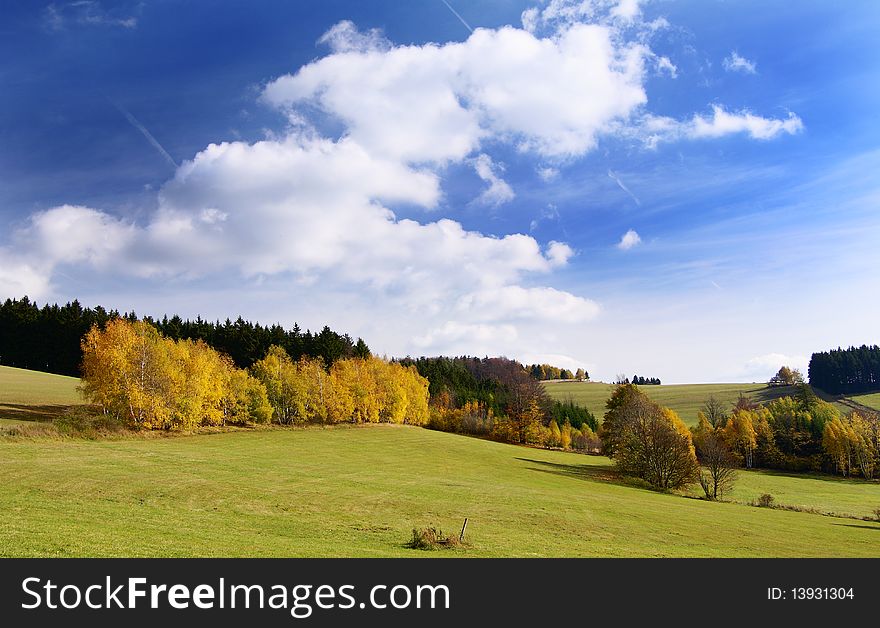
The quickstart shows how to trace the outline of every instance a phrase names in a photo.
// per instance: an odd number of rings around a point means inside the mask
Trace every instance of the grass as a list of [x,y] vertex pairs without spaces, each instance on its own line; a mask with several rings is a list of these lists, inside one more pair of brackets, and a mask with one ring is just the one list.
[[[730,503],[714,503],[654,492],[620,481],[607,458],[519,447],[398,425],[332,428],[247,430],[166,438],[82,438],[22,437],[0,439],[0,556],[504,556],[880,556],[880,524],[807,513],[745,506],[764,492],[774,494],[777,504],[861,517],[880,507],[880,485],[825,476],[804,476],[762,471],[742,472]],[[0,423],[22,422],[22,416],[50,416],[79,402],[75,379],[0,367],[0,412],[16,411]],[[465,545],[441,552],[421,552],[407,547],[415,531],[436,528],[455,534],[469,517]]]
[[[742,394],[752,397],[755,401],[763,403],[794,393],[794,387],[769,387],[765,384],[735,383],[737,384],[700,384],[641,386],[639,387],[660,405],[674,409],[688,425],[695,425],[697,421],[697,412],[708,397],[713,395],[724,403],[732,406]],[[545,384],[545,388],[552,398],[564,401],[570,398],[580,405],[588,408],[600,422],[605,411],[605,404],[615,386],[611,384],[584,382],[554,382]]]
[[857,403],[875,410],[880,411],[880,392],[865,394],[849,396],[849,399],[851,399]]
[[[880,507],[880,484],[857,479],[850,479],[832,475],[792,473],[770,470],[739,470],[733,492],[723,498],[741,504],[750,504],[766,493],[773,495],[777,506],[785,506],[856,518],[872,517],[876,508]],[[697,486],[692,495],[701,495],[702,491]]]
[[[525,448],[410,427],[369,426],[223,433],[173,438],[83,441],[27,440],[0,443],[0,500],[5,514],[0,520],[0,556],[425,556],[880,556],[880,524],[685,498],[618,483],[606,458]],[[780,503],[803,500],[827,510],[867,510],[880,505],[880,487],[862,482],[792,478],[779,474],[745,473],[737,497],[746,500],[755,492],[772,492]],[[434,527],[457,531],[465,517],[469,517],[467,548],[429,554],[406,548],[414,528]]]
[[0,366],[0,426],[17,424],[23,421],[42,421],[51,420],[60,416],[72,406],[81,405],[83,401],[77,390],[80,379],[4,366]]

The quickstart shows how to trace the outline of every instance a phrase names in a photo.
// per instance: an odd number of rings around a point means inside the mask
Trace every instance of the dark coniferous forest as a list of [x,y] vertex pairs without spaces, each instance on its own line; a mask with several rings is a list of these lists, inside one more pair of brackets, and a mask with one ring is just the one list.
[[863,345],[859,347],[852,347],[813,354],[808,367],[809,379],[811,385],[831,394],[848,394],[880,390],[880,346],[871,346]]
[[[62,306],[57,304],[41,306],[25,297],[21,299],[8,299],[0,305],[0,365],[22,368],[79,377],[82,358],[80,340],[93,325],[103,326],[112,318],[121,317],[132,321],[139,318],[135,312],[121,313],[101,307],[83,307],[77,299]],[[328,366],[341,358],[370,356],[370,350],[362,339],[353,340],[346,334],[339,334],[326,326],[318,333],[304,332],[295,324],[291,330],[278,325],[264,326],[241,319],[210,322],[202,319],[185,320],[176,315],[160,319],[142,318],[153,325],[165,336],[174,339],[200,339],[210,346],[230,356],[238,367],[247,368],[264,356],[271,344],[282,346],[292,358],[298,359],[303,356],[323,358]]]

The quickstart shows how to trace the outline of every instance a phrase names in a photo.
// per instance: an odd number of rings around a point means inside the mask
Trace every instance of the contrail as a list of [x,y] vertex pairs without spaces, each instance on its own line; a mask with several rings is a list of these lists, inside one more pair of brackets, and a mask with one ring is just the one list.
[[147,129],[133,115],[120,105],[111,100],[109,101],[123,114],[130,124],[142,133],[149,142],[172,167],[176,170],[179,166],[172,157]]
[[441,0],[446,6],[458,19],[472,34],[474,29],[462,18],[462,16],[445,0]]
[[614,180],[620,188],[630,196],[635,202],[638,206],[642,206],[640,200],[627,188],[616,174],[612,171],[608,169],[608,176]]

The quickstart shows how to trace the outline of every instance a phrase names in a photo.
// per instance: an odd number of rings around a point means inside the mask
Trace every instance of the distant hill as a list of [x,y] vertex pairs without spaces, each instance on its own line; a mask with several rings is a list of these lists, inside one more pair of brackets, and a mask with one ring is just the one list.
[[[795,389],[789,386],[776,386],[772,387],[762,383],[729,383],[719,384],[651,385],[639,388],[660,405],[674,409],[688,425],[695,425],[697,421],[697,413],[707,398],[713,395],[723,402],[733,405],[741,394],[747,395],[755,401],[762,403],[793,394]],[[545,388],[552,398],[565,401],[570,398],[580,405],[588,408],[600,421],[605,411],[605,404],[615,386],[611,384],[584,382],[561,382],[557,383],[545,383]]]

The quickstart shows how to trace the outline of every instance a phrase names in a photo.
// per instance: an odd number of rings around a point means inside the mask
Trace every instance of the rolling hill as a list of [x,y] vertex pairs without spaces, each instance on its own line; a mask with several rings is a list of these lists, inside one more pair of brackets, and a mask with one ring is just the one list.
[[[656,493],[618,478],[608,458],[514,446],[407,426],[373,425],[317,428],[249,430],[164,438],[158,435],[101,440],[0,437],[0,500],[5,510],[0,522],[0,556],[464,556],[468,557],[541,556],[878,556],[879,523],[861,521],[880,505],[878,484],[829,476],[792,475],[765,471],[742,471],[730,503],[709,503],[689,495]],[[79,402],[75,379],[4,368],[0,370],[0,409],[11,421],[50,417]],[[468,549],[427,554],[405,547],[414,527],[435,526],[454,533],[468,516]],[[666,402],[686,411],[706,392],[739,394],[731,388],[658,387]],[[780,504],[839,516],[752,507],[748,504],[764,493],[772,493]],[[596,385],[579,385],[596,399],[605,391]]]
[[82,404],[83,401],[77,389],[80,379],[4,366],[0,366],[0,425],[17,423],[22,421],[49,420],[58,416],[72,406]]
[[[793,394],[795,388],[786,386],[770,387],[765,384],[751,383],[735,383],[733,384],[701,384],[640,386],[640,388],[659,404],[675,410],[688,425],[695,425],[697,421],[697,412],[709,396],[713,395],[724,403],[732,405],[743,394],[749,396],[755,401],[764,403],[773,399]],[[614,388],[613,384],[585,382],[548,382],[544,386],[552,398],[563,401],[571,399],[576,403],[589,409],[600,422],[605,410],[605,404]]]
[[[404,426],[371,426],[237,432],[184,437],[91,441],[24,440],[0,443],[0,499],[6,515],[0,519],[0,556],[426,556],[405,546],[414,527],[435,526],[454,533],[468,516],[469,549],[427,554],[461,556],[880,556],[880,523],[698,500],[618,483],[606,458],[527,448]],[[876,484],[832,478],[743,472],[736,497],[747,501],[764,492],[774,492],[787,503],[864,516],[880,502]]]

